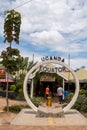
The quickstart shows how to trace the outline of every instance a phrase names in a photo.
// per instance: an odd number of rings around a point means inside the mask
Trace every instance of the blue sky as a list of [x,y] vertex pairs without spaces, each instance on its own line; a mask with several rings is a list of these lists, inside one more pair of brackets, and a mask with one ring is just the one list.
[[84,65],[87,69],[87,0],[43,0],[45,1],[39,0],[28,0],[0,0],[0,54],[9,45],[8,43],[4,44],[3,41],[4,40],[3,33],[3,27],[5,15],[4,17],[4,11],[8,10],[13,9],[21,13],[22,20],[20,37],[20,41],[19,45],[14,44],[13,42],[13,47],[18,48],[20,51],[22,56],[27,57],[31,60],[34,53],[34,59],[35,61],[39,60],[40,61],[42,56],[59,56],[63,58],[65,58],[65,63],[68,64],[68,56],[70,53],[70,67],[74,69],[79,68]]

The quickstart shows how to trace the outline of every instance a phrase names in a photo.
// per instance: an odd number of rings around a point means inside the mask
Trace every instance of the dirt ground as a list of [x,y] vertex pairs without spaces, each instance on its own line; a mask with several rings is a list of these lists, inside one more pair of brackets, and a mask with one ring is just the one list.
[[[61,130],[59,129],[64,130],[78,130],[76,129],[83,130],[87,130],[87,126],[23,126],[11,125],[10,123],[11,121],[17,114],[9,112],[4,112],[0,111],[0,130]],[[0,110],[2,110],[5,105],[6,107],[6,99],[1,97],[0,98]],[[9,107],[10,105],[19,104],[26,104],[25,100],[24,102],[22,101],[23,102],[17,101],[9,100]],[[82,115],[86,116],[84,117],[87,117],[87,113]]]

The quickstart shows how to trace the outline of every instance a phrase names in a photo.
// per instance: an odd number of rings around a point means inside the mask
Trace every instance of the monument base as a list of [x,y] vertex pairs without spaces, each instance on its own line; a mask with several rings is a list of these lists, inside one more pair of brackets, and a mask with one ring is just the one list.
[[[31,109],[22,109],[22,111],[11,121],[11,125],[19,125],[24,126],[22,125],[31,126],[87,126],[87,119],[85,117],[84,118],[82,114],[77,111],[78,110],[71,109],[66,113],[64,113],[64,117],[63,118],[47,117],[42,118],[38,117],[36,117],[36,112]],[[66,127],[65,129],[67,129]]]
[[64,117],[64,113],[62,107],[55,107],[49,106],[51,107],[47,106],[44,106],[46,107],[39,106],[38,110],[36,114],[36,117]]

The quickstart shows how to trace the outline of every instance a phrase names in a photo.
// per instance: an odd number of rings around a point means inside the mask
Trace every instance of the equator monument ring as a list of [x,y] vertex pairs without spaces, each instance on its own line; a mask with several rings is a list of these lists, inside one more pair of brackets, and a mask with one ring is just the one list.
[[46,60],[48,61],[44,61],[37,64],[33,67],[32,68],[27,74],[25,77],[24,81],[23,90],[24,96],[29,106],[36,112],[38,111],[38,107],[35,106],[31,101],[28,95],[27,88],[27,82],[30,76],[33,72],[34,71],[38,69],[41,65],[50,64],[51,63],[58,64],[68,69],[72,74],[74,78],[75,82],[75,92],[73,97],[69,104],[65,107],[63,109],[64,113],[70,110],[71,107],[73,106],[77,99],[79,92],[79,82],[77,77],[75,73],[72,69],[72,68],[67,65],[64,63],[60,61],[56,60]]

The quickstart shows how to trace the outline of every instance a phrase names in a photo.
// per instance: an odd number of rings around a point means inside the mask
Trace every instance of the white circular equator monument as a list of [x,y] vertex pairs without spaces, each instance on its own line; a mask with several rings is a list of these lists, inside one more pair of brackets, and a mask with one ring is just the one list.
[[65,67],[66,68],[71,72],[73,76],[75,81],[75,87],[76,85],[75,89],[75,92],[73,97],[69,104],[65,107],[63,109],[64,112],[70,111],[68,110],[73,106],[77,99],[79,92],[79,82],[77,77],[75,73],[69,66],[62,62],[57,60],[46,60],[48,61],[44,61],[37,64],[33,67],[32,68],[27,74],[25,78],[23,88],[24,96],[28,104],[33,110],[37,112],[38,109],[39,108],[35,106],[31,101],[28,95],[27,88],[27,82],[30,76],[33,72],[34,71],[38,69],[41,65],[50,64],[48,63],[53,63],[58,64]]

